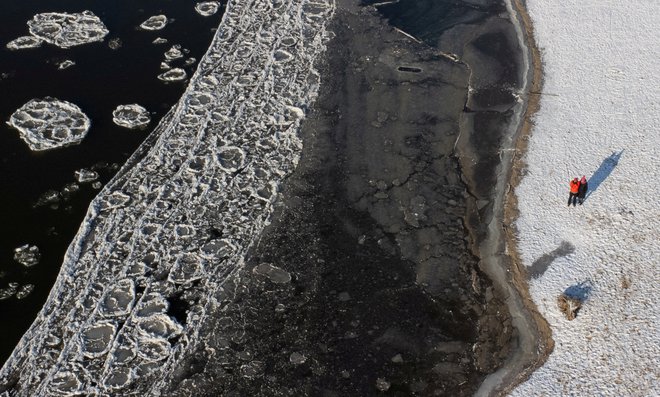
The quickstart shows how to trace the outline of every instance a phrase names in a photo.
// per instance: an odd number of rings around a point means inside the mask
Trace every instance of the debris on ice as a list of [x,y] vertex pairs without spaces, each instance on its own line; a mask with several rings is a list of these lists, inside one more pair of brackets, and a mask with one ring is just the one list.
[[11,115],[9,125],[19,130],[21,137],[33,151],[39,151],[52,149],[79,143],[86,136],[91,124],[90,119],[83,113],[79,107],[69,102],[47,97],[43,99],[32,99]]

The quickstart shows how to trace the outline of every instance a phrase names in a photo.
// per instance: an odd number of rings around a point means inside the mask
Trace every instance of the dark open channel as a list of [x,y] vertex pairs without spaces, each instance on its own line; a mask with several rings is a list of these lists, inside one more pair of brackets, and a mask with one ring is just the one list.
[[[186,82],[165,84],[155,77],[163,72],[160,67],[164,52],[176,43],[190,51],[184,59],[193,57],[199,60],[205,53],[222,16],[222,11],[208,18],[195,13],[194,2],[170,0],[119,1],[91,0],[47,1],[37,0],[11,0],[3,2],[0,20],[0,121],[0,288],[5,288],[11,282],[36,285],[34,291],[21,301],[13,297],[0,302],[0,363],[4,362],[43,305],[58,273],[65,252],[82,221],[90,201],[98,191],[86,183],[67,201],[60,202],[56,210],[47,206],[33,208],[41,194],[51,189],[60,191],[65,185],[74,182],[74,171],[98,165],[101,183],[107,182],[183,93]],[[17,133],[5,123],[13,112],[32,98],[42,98],[46,95],[77,104],[92,119],[92,126],[87,136],[80,145],[37,153],[32,153]],[[63,49],[44,44],[41,48],[11,51],[4,46],[7,42],[29,33],[26,22],[40,12],[81,12],[89,9],[104,22],[110,32],[104,42]],[[112,111],[118,104],[139,103],[152,113],[152,123],[144,130],[129,130],[116,126],[112,121]],[[27,269],[13,260],[13,249],[27,243],[38,246],[42,254],[40,264]],[[139,30],[138,26],[149,16],[163,14],[174,20],[161,31],[150,32]],[[68,69],[58,70],[57,63],[66,59],[73,60],[76,64]],[[108,46],[109,39],[121,39],[121,47],[115,50]],[[169,39],[167,44],[151,44],[157,36]],[[190,76],[194,71],[196,63],[186,69]]]

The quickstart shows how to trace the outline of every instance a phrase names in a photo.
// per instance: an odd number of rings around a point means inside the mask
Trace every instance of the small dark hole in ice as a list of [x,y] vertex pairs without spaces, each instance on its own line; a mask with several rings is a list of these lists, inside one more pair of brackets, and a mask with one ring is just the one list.
[[187,312],[190,308],[190,304],[179,296],[175,295],[167,298],[169,303],[169,307],[167,311],[167,314],[173,317],[182,325],[186,325],[187,316]]
[[222,231],[216,228],[211,228],[210,231],[210,235],[212,239],[218,239],[223,237],[223,235]]
[[411,67],[401,66],[397,68],[399,69],[397,70],[404,72],[418,73],[422,72],[422,69],[414,67]]

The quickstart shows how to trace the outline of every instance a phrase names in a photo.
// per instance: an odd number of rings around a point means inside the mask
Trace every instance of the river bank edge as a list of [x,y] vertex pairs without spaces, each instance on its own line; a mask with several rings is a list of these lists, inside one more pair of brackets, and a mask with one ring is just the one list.
[[489,238],[479,244],[483,269],[510,297],[505,301],[509,308],[516,331],[516,340],[512,341],[512,354],[500,369],[488,376],[477,391],[476,396],[503,396],[528,379],[535,370],[544,364],[554,347],[550,326],[538,310],[529,292],[528,275],[517,248],[518,243],[515,223],[518,216],[518,198],[515,194],[515,190],[524,176],[526,168],[525,155],[534,124],[533,118],[540,107],[540,100],[543,84],[543,67],[541,53],[535,42],[534,29],[531,18],[527,11],[525,0],[511,0],[507,2],[513,23],[517,26],[520,43],[527,59],[527,69],[526,82],[523,92],[524,102],[517,128],[513,134],[509,147],[502,146],[502,166],[493,198],[495,202],[492,219],[488,227]]

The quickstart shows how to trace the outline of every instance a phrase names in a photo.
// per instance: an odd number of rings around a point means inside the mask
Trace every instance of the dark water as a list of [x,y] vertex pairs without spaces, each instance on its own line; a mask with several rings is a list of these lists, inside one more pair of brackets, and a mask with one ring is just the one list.
[[[505,10],[504,5],[499,1],[487,1],[483,6],[455,0],[400,0],[398,1],[377,6],[379,13],[388,20],[391,25],[396,27],[431,45],[435,45],[439,37],[451,27],[462,24],[474,24],[488,17]],[[363,5],[383,4],[383,0],[362,0]]]
[[[47,206],[33,207],[39,196],[51,188],[60,191],[65,185],[74,182],[74,171],[103,163],[115,166],[99,168],[100,182],[106,183],[183,93],[187,82],[163,83],[155,77],[161,73],[160,64],[164,59],[163,53],[176,43],[191,51],[185,56],[200,59],[206,51],[221,18],[222,11],[211,17],[202,17],[194,11],[195,2],[168,0],[50,0],[8,0],[2,2],[0,17],[0,120],[0,289],[12,282],[35,285],[35,290],[22,301],[14,297],[0,302],[0,364],[5,361],[42,306],[56,278],[65,252],[83,219],[89,203],[98,191],[89,184],[81,184],[81,189],[55,209]],[[92,127],[80,145],[43,152],[31,152],[17,132],[5,123],[13,112],[32,98],[42,98],[46,95],[77,104],[92,121]],[[90,10],[102,20],[110,32],[104,42],[63,49],[46,44],[40,48],[15,51],[6,50],[5,43],[29,33],[26,22],[40,12],[79,12]],[[127,130],[112,123],[112,110],[119,104],[138,103],[151,112],[152,121],[146,130]],[[27,243],[38,246],[42,255],[40,264],[27,269],[13,260],[13,249]],[[163,14],[174,20],[161,31],[142,31],[136,28],[151,15]],[[65,59],[72,59],[77,64],[65,70],[57,70],[57,63]],[[123,46],[115,50],[109,48],[108,41],[119,37]],[[157,36],[170,40],[167,44],[151,44]],[[185,68],[190,76],[196,67],[197,63]],[[179,61],[172,66],[181,66],[184,60]]]

